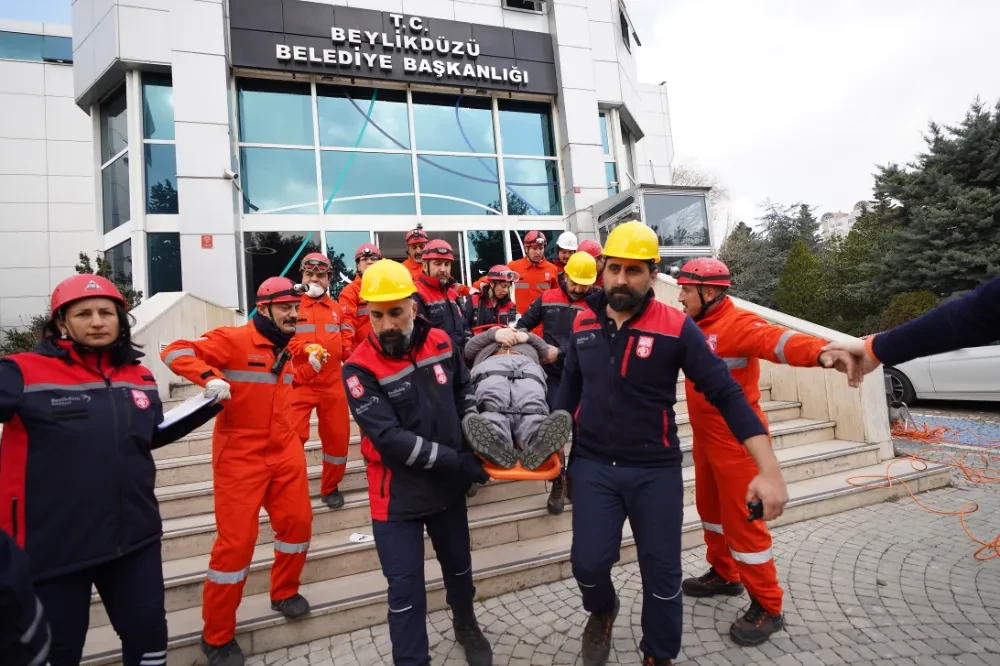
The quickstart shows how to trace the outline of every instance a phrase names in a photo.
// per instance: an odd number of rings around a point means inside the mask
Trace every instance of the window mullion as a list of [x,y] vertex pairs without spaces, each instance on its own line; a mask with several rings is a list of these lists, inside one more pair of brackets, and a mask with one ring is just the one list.
[[499,197],[501,208],[501,215],[505,217],[508,215],[506,182],[505,177],[501,132],[500,130],[498,100],[496,96],[491,96],[492,108],[492,115],[493,127],[497,149],[497,166]]
[[[318,211],[321,216],[325,216],[325,201],[323,189],[323,184],[321,158],[321,154],[319,149],[320,139],[317,86],[314,80],[310,84],[313,133],[313,146],[316,175],[317,198],[318,204]],[[321,235],[325,230],[325,221],[321,220]]]
[[412,96],[412,90],[407,89],[406,94],[410,153],[411,157],[412,179],[415,203],[415,212],[418,217],[422,215],[422,211],[418,167],[417,148],[415,136],[415,127]]

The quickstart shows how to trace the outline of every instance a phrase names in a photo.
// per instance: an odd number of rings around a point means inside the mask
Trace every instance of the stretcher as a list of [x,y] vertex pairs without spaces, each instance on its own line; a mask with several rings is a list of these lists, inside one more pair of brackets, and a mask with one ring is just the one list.
[[562,465],[559,453],[555,453],[540,467],[535,470],[527,470],[518,463],[512,468],[506,469],[492,464],[482,459],[483,467],[493,480],[551,480],[559,476],[562,471]]

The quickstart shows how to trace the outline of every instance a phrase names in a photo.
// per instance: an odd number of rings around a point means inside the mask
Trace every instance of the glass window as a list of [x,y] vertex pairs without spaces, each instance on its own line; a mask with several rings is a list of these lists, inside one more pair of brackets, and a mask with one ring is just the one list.
[[504,159],[505,178],[508,191],[508,215],[560,215],[562,211],[559,195],[558,170],[557,162],[553,160],[513,159]]
[[0,58],[9,59],[38,61],[42,59],[43,36],[39,35],[4,31],[0,31]]
[[511,255],[510,262],[523,258],[525,254],[523,242],[523,236],[528,232],[519,232],[511,230],[513,231],[509,231],[510,249]]
[[499,214],[502,210],[498,183],[496,175],[497,161],[493,158],[444,156],[419,156],[418,169],[421,197],[421,210],[424,215],[433,215]]
[[72,42],[71,38],[51,36],[44,36],[42,46],[42,60],[50,62],[58,62],[73,63]]
[[504,231],[466,231],[469,254],[470,274],[470,284],[480,279],[493,266],[499,264],[507,264],[504,243]]
[[110,265],[111,270],[110,275],[112,281],[123,284],[132,285],[132,255],[131,240],[127,240],[110,249],[105,252],[104,258]]
[[129,180],[128,165],[130,160],[127,151],[115,161],[103,168],[101,175],[102,180],[103,222],[104,233],[106,233],[130,221]]
[[241,142],[313,146],[314,142],[312,116],[311,87],[307,84],[240,79],[238,83],[239,137]]
[[630,32],[628,20],[623,12],[620,11],[620,24],[622,40],[626,48],[631,52],[630,37]]
[[622,126],[622,141],[624,149],[624,153],[622,157],[624,163],[626,178],[624,184],[625,190],[635,186],[634,169],[633,140],[631,134]]
[[706,246],[710,245],[708,220],[704,197],[697,196],[654,194],[643,194],[645,223],[657,231],[660,246]]
[[256,292],[261,283],[269,277],[280,276],[287,266],[291,266],[285,276],[295,281],[301,281],[301,275],[298,268],[302,257],[310,253],[321,251],[318,232],[270,231],[268,232],[244,232],[244,243],[246,277],[245,284],[248,304],[256,304]]
[[319,212],[317,204],[317,178],[314,152],[312,150],[244,147],[241,151],[242,187],[245,213],[315,214]]
[[611,196],[618,194],[619,190],[619,186],[616,166],[614,162],[605,162],[605,171],[608,195]]
[[144,162],[146,193],[146,212],[150,214],[178,214],[178,194],[175,186],[176,178],[176,147],[172,144],[145,144],[144,149]]
[[100,119],[102,162],[106,162],[118,154],[128,146],[127,116],[127,105],[124,85],[102,103]]
[[343,288],[353,280],[356,275],[356,265],[354,258],[357,248],[366,243],[371,243],[369,231],[338,231],[326,233],[327,255],[332,265],[332,276],[330,286],[330,295],[336,300]]
[[[697,257],[694,256],[683,256],[679,257],[673,256],[661,257],[658,266],[658,271],[669,276],[670,269],[674,267],[679,268],[689,261]],[[704,256],[712,256],[710,255],[701,255]]]
[[172,93],[172,81],[170,76],[142,74],[143,124],[144,139],[174,140],[174,113]]
[[551,118],[551,108],[549,104],[509,100],[500,100],[498,104],[500,129],[503,152],[508,155],[556,156]]
[[467,153],[495,153],[495,146],[492,117],[492,104],[490,98],[467,96],[454,96],[412,92],[416,141],[417,149]]
[[147,233],[147,242],[149,285],[149,296],[162,292],[176,292],[183,291],[182,284],[180,238],[179,233]]
[[321,162],[323,181],[323,211],[327,214],[401,214],[412,215],[416,213],[413,180],[412,160],[409,153],[392,154],[339,151],[322,151]]
[[608,121],[607,113],[599,113],[600,129],[603,153],[606,155],[611,155]]
[[405,91],[342,86],[317,86],[320,144],[324,146],[384,149],[409,149],[409,127]]

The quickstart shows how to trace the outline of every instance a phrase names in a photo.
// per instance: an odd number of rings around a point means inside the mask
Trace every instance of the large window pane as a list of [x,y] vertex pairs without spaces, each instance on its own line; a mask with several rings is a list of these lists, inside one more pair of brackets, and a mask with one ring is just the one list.
[[127,240],[122,243],[106,251],[104,257],[109,263],[111,268],[110,275],[112,281],[129,285],[132,285],[132,255],[131,240]]
[[558,180],[558,164],[553,160],[505,159],[504,166],[507,191],[508,215],[561,215]]
[[343,86],[317,86],[320,142],[323,146],[389,149],[408,149],[410,145],[406,98],[406,91],[388,90]]
[[314,151],[309,150],[262,148],[245,148],[241,149],[241,180],[243,191],[244,213],[311,214],[318,213],[316,184],[317,180]]
[[71,63],[73,59],[71,38],[51,36],[44,36],[42,46],[42,59],[51,62],[58,62]]
[[465,96],[461,97],[413,92],[413,99],[415,132],[417,148],[423,150],[459,152],[495,153],[495,145],[492,118],[492,101],[488,98]]
[[327,214],[416,214],[411,154],[366,153],[341,151],[324,151],[320,154],[323,179],[323,206]]
[[244,232],[247,302],[251,310],[256,302],[256,292],[261,283],[267,278],[281,275],[286,266],[292,265],[285,276],[296,282],[301,280],[299,265],[302,257],[310,253],[320,251],[320,237],[318,232],[284,231],[273,231],[269,232]]
[[470,284],[480,279],[493,266],[499,264],[506,264],[504,241],[504,231],[467,231],[467,238],[469,253],[470,273]]
[[549,104],[509,100],[503,100],[498,103],[500,128],[503,152],[508,155],[555,156],[555,149],[551,118],[551,108]]
[[178,196],[176,186],[176,149],[174,144],[145,144],[144,149],[144,161],[146,192],[146,212],[150,214],[178,214]]
[[511,262],[515,261],[524,257],[525,255],[523,240],[524,235],[528,232],[518,232],[513,230],[509,232],[510,238]]
[[149,285],[148,297],[160,292],[178,292],[183,290],[182,285],[180,241],[180,233],[147,233],[147,242]]
[[174,140],[174,113],[172,93],[172,82],[169,76],[145,74],[142,76],[143,124],[143,130],[145,139]]
[[102,103],[100,123],[102,143],[101,147],[102,163],[107,161],[122,151],[128,144],[127,117],[125,90],[124,86]]
[[38,35],[4,31],[0,31],[0,58],[7,59],[27,60],[38,61],[42,59],[43,37]]
[[298,145],[313,145],[312,103],[309,84],[288,83],[259,80],[238,80],[239,137],[241,142]]
[[[689,261],[697,257],[694,256],[690,256],[672,257],[661,257],[658,264],[658,272],[669,275],[670,269],[674,267],[679,268]],[[710,255],[701,255],[704,256],[712,256]]]
[[339,232],[326,232],[327,255],[332,265],[332,276],[330,286],[330,293],[333,298],[338,298],[343,288],[353,280],[356,274],[356,265],[354,258],[357,248],[363,244],[370,242],[370,235],[368,231],[337,231]]
[[618,194],[619,188],[616,165],[612,162],[605,162],[605,171],[608,195],[611,196]]
[[500,214],[501,210],[500,194],[496,176],[497,161],[491,158],[436,156],[418,156],[418,176],[420,184],[422,214],[428,215]]
[[696,196],[651,194],[644,195],[645,222],[657,232],[661,246],[710,246],[708,221],[704,198]]
[[105,234],[130,220],[129,179],[128,169],[129,155],[125,153],[102,171],[103,211],[103,225]]

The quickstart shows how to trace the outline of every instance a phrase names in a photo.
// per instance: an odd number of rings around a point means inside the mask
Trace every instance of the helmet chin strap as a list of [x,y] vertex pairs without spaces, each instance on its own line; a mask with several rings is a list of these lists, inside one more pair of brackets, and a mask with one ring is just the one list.
[[696,322],[700,321],[707,314],[709,310],[720,302],[725,295],[725,291],[720,291],[714,298],[709,301],[706,301],[703,291],[703,287],[700,285],[696,287],[700,302],[701,308],[698,314],[691,318]]

